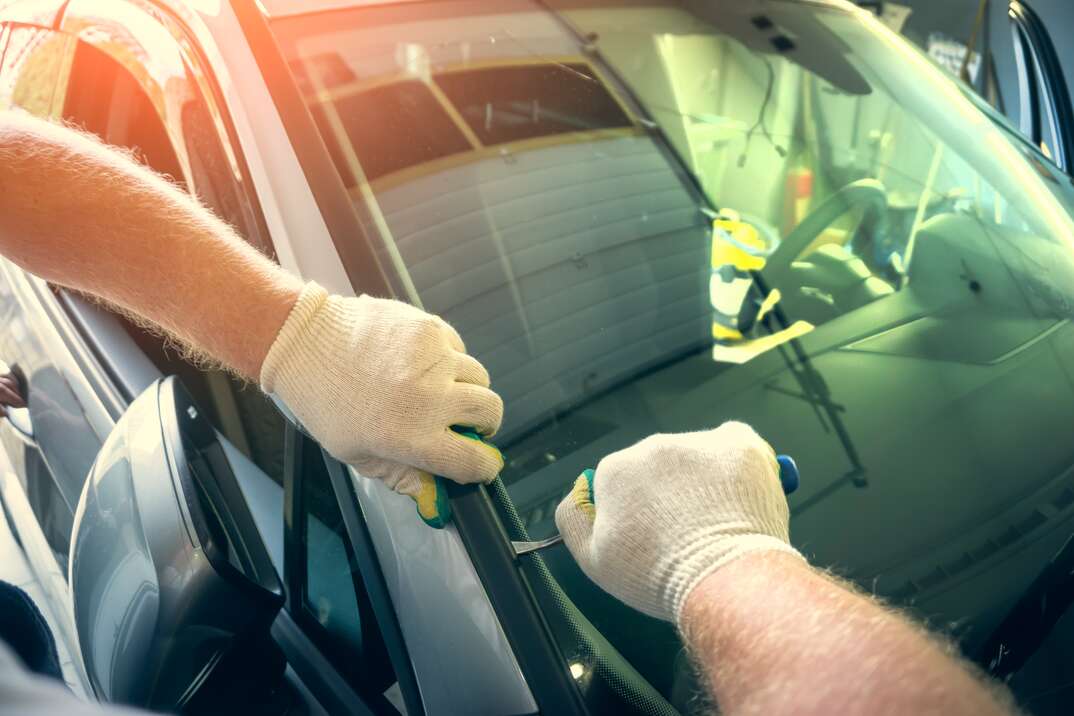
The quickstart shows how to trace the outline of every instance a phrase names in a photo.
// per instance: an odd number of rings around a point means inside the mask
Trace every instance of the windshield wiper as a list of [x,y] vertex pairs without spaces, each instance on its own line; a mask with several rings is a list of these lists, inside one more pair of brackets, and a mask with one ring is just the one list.
[[[792,512],[792,516],[798,515],[812,507],[835,491],[847,484],[860,488],[869,486],[865,467],[841,415],[846,409],[832,399],[830,390],[822,375],[813,367],[811,359],[797,337],[787,342],[794,354],[792,358],[781,344],[777,349],[787,366],[788,371],[799,385],[802,394],[791,394],[787,391],[778,391],[809,402],[818,413],[818,420],[824,424],[820,417],[821,412],[826,417],[842,447],[851,467],[840,479],[798,504]],[[785,330],[792,325],[780,304],[776,303],[770,312]],[[769,291],[761,272],[751,271],[751,277],[761,296],[767,296]],[[767,316],[760,322],[770,334],[775,333],[769,325],[771,317]],[[767,389],[773,388],[766,384]]]
[[719,210],[704,190],[699,179],[671,140],[663,126],[653,118],[648,106],[638,95],[613,64],[605,56],[595,42],[599,39],[595,33],[584,32],[571,21],[551,7],[546,0],[535,0],[535,4],[546,12],[577,41],[583,54],[590,58],[613,83],[619,95],[627,100],[636,116],[639,124],[654,141],[668,159],[670,164],[697,204],[700,214],[713,219],[719,214]]

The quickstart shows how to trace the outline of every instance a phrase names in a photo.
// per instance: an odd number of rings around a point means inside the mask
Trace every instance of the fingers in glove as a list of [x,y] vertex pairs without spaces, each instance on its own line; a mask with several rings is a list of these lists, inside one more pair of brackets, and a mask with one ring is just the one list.
[[490,386],[490,378],[488,373],[484,366],[475,358],[465,353],[459,353],[456,371],[456,382],[471,384],[487,388]]
[[588,573],[590,545],[596,513],[593,498],[593,470],[587,470],[577,478],[572,489],[563,499],[558,506],[555,515],[555,522],[567,548],[581,568]]
[[354,467],[362,477],[378,480],[394,491],[411,498],[415,503],[418,515],[428,525],[435,528],[443,528],[449,522],[451,515],[450,502],[443,484],[427,472],[396,462],[380,458],[368,458],[354,463]]
[[749,454],[764,459],[778,478],[779,472],[779,466],[776,453],[770,444],[766,441],[749,425],[735,421],[728,421],[709,433],[722,444],[733,445]]
[[491,482],[499,473],[504,465],[503,456],[494,446],[472,438],[461,435],[446,427],[433,449],[425,457],[424,464],[419,466],[430,472],[463,484]]
[[458,382],[451,393],[451,424],[470,427],[483,436],[490,437],[496,433],[502,422],[504,409],[502,399],[494,392],[487,388]]
[[383,482],[386,486],[394,491],[407,494],[402,487],[408,479],[412,479],[412,475],[417,469],[393,460],[373,456],[366,456],[349,462],[361,476]]
[[409,468],[396,485],[394,489],[401,494],[407,495],[414,500],[419,517],[430,526],[439,529],[445,527],[450,519],[451,511],[449,499],[443,484],[429,473],[413,468]]

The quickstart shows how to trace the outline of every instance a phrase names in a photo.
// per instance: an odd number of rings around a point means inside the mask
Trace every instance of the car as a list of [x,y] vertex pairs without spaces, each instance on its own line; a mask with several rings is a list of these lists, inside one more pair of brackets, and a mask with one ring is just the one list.
[[379,2],[368,0],[6,0],[0,3],[0,105],[68,122],[102,137],[183,186],[284,267],[335,292],[393,296],[445,317],[489,370],[507,411],[496,445],[507,455],[502,477],[488,486],[449,486],[453,522],[441,531],[423,524],[410,502],[332,459],[272,400],[221,371],[190,365],[168,343],[118,312],[0,262],[0,352],[28,404],[0,421],[2,500],[92,698],[182,712],[677,714],[704,710],[705,698],[673,627],[628,609],[588,581],[562,546],[519,557],[510,542],[553,535],[555,506],[583,470],[650,433],[695,430],[743,419],[799,464],[803,486],[790,498],[792,542],[812,560],[952,635],[966,656],[1009,684],[1034,713],[1062,713],[1072,644],[1066,612],[1074,526],[1074,352],[1074,190],[1069,176],[986,103],[867,12],[840,0],[741,2],[462,0]]

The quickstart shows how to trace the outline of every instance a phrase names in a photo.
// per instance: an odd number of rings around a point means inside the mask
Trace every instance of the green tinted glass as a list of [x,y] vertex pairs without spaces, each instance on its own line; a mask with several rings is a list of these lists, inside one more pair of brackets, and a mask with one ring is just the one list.
[[[582,470],[651,433],[703,429],[733,418],[748,422],[802,468],[803,486],[791,499],[793,540],[808,556],[937,621],[958,623],[971,651],[1071,530],[1074,448],[1062,426],[1074,424],[1072,194],[1069,179],[965,97],[959,86],[872,17],[805,2],[497,2],[406,3],[277,20],[283,51],[300,76],[359,212],[376,231],[379,251],[415,301],[452,323],[487,368],[506,405],[505,423],[495,442],[509,458],[502,480],[525,529],[535,538],[552,534],[554,508]],[[546,564],[571,601],[662,695],[680,710],[691,704],[691,680],[671,629],[631,612],[589,584],[563,549],[547,552]],[[353,97],[417,84],[426,92],[420,120],[392,100],[351,110]],[[377,111],[401,130],[378,135],[376,150],[392,160],[366,164],[360,121]]]

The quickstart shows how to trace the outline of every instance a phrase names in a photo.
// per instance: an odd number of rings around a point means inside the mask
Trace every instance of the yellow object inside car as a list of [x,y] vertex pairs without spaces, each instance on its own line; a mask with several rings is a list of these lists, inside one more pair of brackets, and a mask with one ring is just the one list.
[[759,271],[765,266],[765,258],[759,254],[767,250],[766,242],[760,237],[757,228],[736,218],[719,218],[713,221],[712,268],[717,269],[723,266],[729,265],[740,271]]

